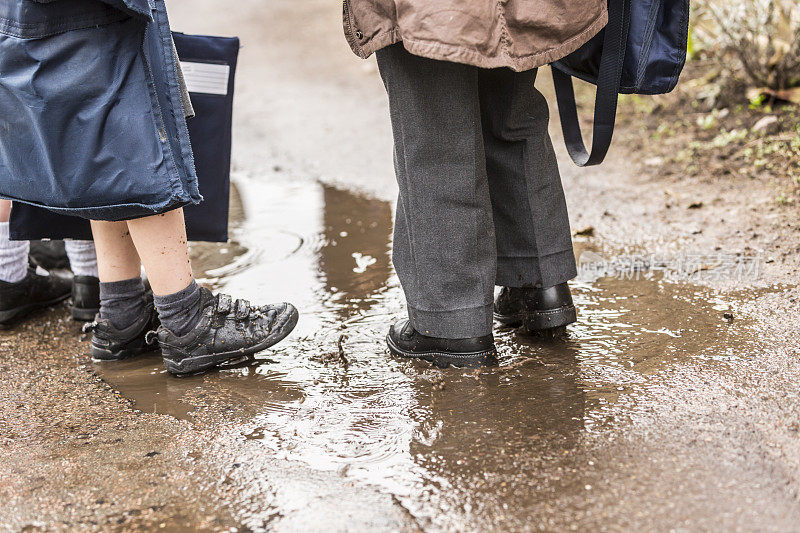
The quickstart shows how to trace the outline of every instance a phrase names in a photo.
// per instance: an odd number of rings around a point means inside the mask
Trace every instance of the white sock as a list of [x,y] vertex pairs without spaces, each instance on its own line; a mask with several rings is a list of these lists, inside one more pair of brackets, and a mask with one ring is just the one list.
[[9,238],[9,222],[0,222],[0,281],[15,283],[22,281],[27,275],[29,260],[28,258],[30,245],[28,241],[11,241]]
[[77,276],[89,276],[98,277],[98,269],[96,253],[93,241],[75,240],[65,240],[64,244],[73,274]]

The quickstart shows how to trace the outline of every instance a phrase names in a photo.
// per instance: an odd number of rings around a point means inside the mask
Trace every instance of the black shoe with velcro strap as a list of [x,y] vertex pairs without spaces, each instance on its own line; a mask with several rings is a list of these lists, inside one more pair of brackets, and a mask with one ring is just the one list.
[[141,297],[145,300],[142,313],[129,327],[121,329],[116,328],[109,320],[96,316],[94,322],[85,324],[83,328],[84,333],[92,332],[90,352],[92,359],[96,361],[118,361],[135,357],[158,350],[157,344],[147,342],[147,333],[156,330],[160,324],[157,313],[154,307],[152,293],[147,292]]
[[168,372],[178,375],[199,373],[218,366],[232,363],[251,356],[278,343],[291,333],[298,321],[298,312],[292,305],[285,303],[255,307],[245,300],[234,300],[226,294],[213,295],[207,288],[201,288],[201,308],[199,321],[189,332],[179,337],[163,326],[150,335],[151,340],[156,337],[161,348],[165,367]]

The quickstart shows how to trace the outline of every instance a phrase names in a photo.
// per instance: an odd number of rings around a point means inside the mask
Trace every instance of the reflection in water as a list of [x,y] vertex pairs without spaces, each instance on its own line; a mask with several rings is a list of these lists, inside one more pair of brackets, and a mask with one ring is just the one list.
[[323,221],[324,244],[319,248],[319,269],[324,281],[324,288],[329,294],[340,295],[334,310],[343,319],[351,318],[353,307],[366,312],[377,303],[375,295],[384,291],[391,275],[390,256],[390,230],[392,226],[392,209],[388,203],[355,195],[350,192],[330,186],[322,186],[324,202]]
[[[424,526],[436,529],[523,528],[529,521],[528,510],[558,493],[581,494],[580,470],[571,461],[585,434],[609,423],[609,406],[621,397],[634,398],[650,374],[687,360],[736,358],[754,334],[744,319],[729,325],[719,315],[729,304],[710,291],[689,285],[669,283],[645,271],[639,279],[624,280],[605,278],[576,281],[573,286],[580,315],[567,340],[547,343],[526,339],[509,329],[497,333],[500,367],[480,370],[434,369],[422,363],[394,360],[387,355],[383,339],[390,324],[404,313],[402,294],[389,262],[391,205],[336,188],[273,176],[268,180],[238,179],[244,216],[234,222],[233,239],[237,244],[226,265],[220,265],[212,253],[195,256],[207,279],[236,295],[256,301],[290,300],[302,310],[298,332],[274,350],[258,356],[255,364],[180,380],[164,375],[157,357],[111,365],[97,365],[102,376],[143,409],[214,424],[235,424],[241,438],[256,442],[270,456],[303,462],[315,468],[339,472],[357,482],[368,482],[392,493]],[[347,363],[338,355],[340,343]]]

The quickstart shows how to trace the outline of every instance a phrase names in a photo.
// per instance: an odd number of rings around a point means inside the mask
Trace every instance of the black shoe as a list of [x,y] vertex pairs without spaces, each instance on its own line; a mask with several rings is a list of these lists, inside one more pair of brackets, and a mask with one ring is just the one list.
[[116,328],[109,320],[96,317],[95,321],[84,326],[84,332],[92,332],[90,353],[93,360],[100,361],[117,361],[134,357],[157,350],[159,346],[147,343],[147,333],[157,329],[160,324],[156,311],[153,305],[152,294],[147,293],[142,297],[145,301],[142,314],[133,324],[121,330]]
[[240,360],[275,345],[291,333],[298,321],[298,312],[292,305],[285,303],[254,308],[246,300],[232,300],[230,296],[222,294],[215,296],[206,288],[201,288],[202,295],[200,319],[193,329],[180,338],[162,326],[158,329],[157,336],[167,371],[177,375],[198,373],[220,365]]
[[568,283],[563,283],[549,288],[512,288],[504,287],[494,304],[494,316],[497,321],[506,326],[515,327],[523,326],[531,333],[549,336],[557,336],[564,333],[568,324],[574,323],[577,319],[577,313],[573,303]]
[[38,275],[35,269],[29,268],[26,278],[16,283],[11,283],[0,281],[0,326],[9,326],[36,310],[48,307],[67,299],[71,292],[71,276],[54,272],[49,275]]
[[92,276],[76,276],[73,278],[72,293],[72,306],[71,310],[72,318],[77,321],[89,322],[94,320],[100,309],[99,278]]
[[420,334],[413,327],[410,321],[404,320],[393,325],[386,339],[390,352],[396,356],[421,359],[428,361],[441,368],[446,368],[451,365],[457,367],[478,367],[495,365],[497,361],[497,355],[492,334],[481,337],[458,339],[447,339],[431,337]]
[[48,241],[30,241],[29,257],[34,264],[47,270],[60,269],[69,269],[69,262],[65,248],[64,241],[60,240],[52,240]]

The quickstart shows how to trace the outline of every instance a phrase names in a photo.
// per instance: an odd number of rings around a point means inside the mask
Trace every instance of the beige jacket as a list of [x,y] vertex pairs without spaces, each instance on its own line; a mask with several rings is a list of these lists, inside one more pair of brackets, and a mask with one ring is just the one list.
[[469,64],[484,68],[508,67],[516,71],[524,71],[547,64],[563,57],[578,48],[601,30],[607,22],[606,0],[344,0],[344,24],[346,37],[354,52],[363,59],[386,46],[402,41],[405,48],[413,54],[433,59]]

